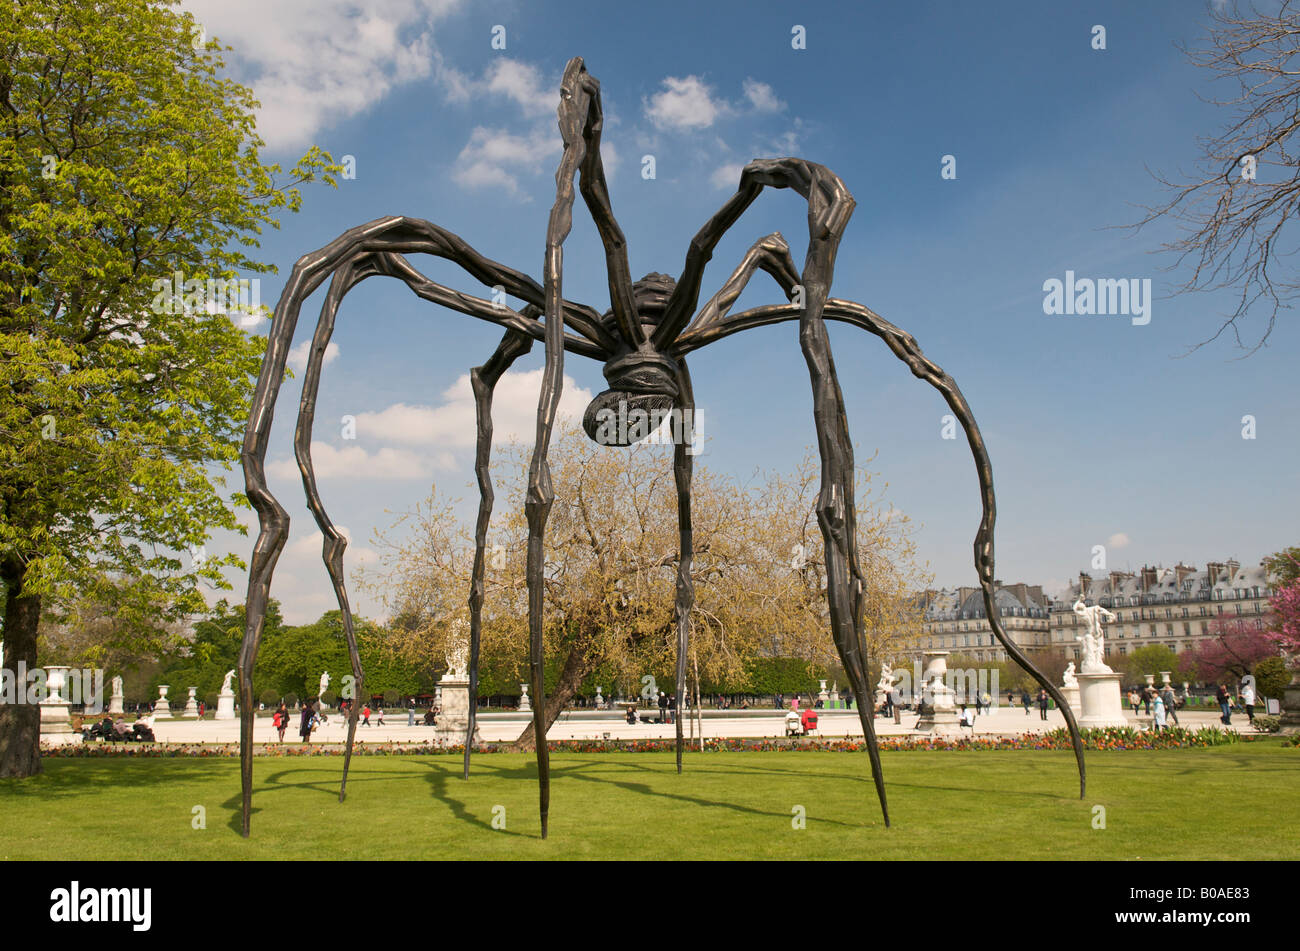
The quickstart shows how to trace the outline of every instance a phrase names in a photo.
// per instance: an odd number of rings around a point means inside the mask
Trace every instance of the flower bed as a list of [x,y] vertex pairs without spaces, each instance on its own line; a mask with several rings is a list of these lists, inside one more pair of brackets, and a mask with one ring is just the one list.
[[[1161,732],[1143,731],[1125,727],[1081,731],[1086,750],[1143,750],[1210,747],[1263,739],[1208,727],[1193,730],[1177,727]],[[889,736],[878,739],[881,751],[1072,750],[1069,731],[1058,729],[1049,733],[1012,736]],[[42,747],[43,756],[60,758],[125,756],[130,757],[238,757],[238,744],[130,744],[124,745],[104,744]],[[704,752],[815,751],[866,752],[865,740],[858,739],[706,738]],[[674,739],[631,740],[562,740],[549,742],[549,749],[556,752],[598,753],[602,752],[667,753],[676,751]],[[354,756],[395,755],[463,755],[464,746],[436,746],[431,744],[359,743],[354,747]],[[254,755],[274,757],[315,756],[342,756],[343,745],[258,744]],[[507,751],[509,744],[482,744],[474,752],[485,754]],[[698,741],[687,745],[690,751],[698,751]]]

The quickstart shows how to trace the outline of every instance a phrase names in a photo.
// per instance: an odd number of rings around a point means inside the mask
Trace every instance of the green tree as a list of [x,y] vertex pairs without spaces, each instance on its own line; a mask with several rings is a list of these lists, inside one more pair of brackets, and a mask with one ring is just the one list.
[[1284,587],[1300,580],[1300,546],[1293,546],[1277,552],[1263,559],[1262,564],[1266,569],[1275,587]]
[[1179,669],[1180,659],[1176,652],[1163,645],[1149,645],[1137,648],[1130,653],[1124,663],[1126,671],[1132,679],[1147,674],[1157,674],[1162,671],[1174,671]]
[[[337,171],[328,155],[313,147],[282,182],[281,167],[260,162],[251,91],[221,76],[221,46],[198,42],[194,20],[168,3],[139,0],[12,0],[0,6],[0,581],[5,597],[3,628],[6,661],[37,666],[37,632],[43,609],[78,589],[144,578],[163,609],[178,617],[201,608],[200,580],[224,587],[219,569],[239,559],[205,560],[201,549],[213,528],[241,530],[232,507],[243,499],[227,490],[222,472],[234,462],[263,343],[243,330],[265,316],[249,286],[245,301],[213,300],[241,274],[270,270],[249,257],[277,210],[299,207],[299,184]],[[26,776],[39,772],[37,710],[29,705],[0,706],[0,776]]]
[[1278,699],[1283,697],[1285,690],[1291,679],[1291,673],[1287,668],[1284,660],[1280,657],[1270,657],[1259,661],[1256,665],[1253,672],[1257,682],[1258,694],[1263,697]]

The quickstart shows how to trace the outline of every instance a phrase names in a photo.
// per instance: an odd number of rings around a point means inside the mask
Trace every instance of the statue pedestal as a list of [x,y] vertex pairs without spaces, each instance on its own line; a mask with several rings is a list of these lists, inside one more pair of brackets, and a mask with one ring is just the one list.
[[113,694],[110,698],[109,705],[106,712],[111,715],[121,714],[125,714],[124,705],[124,695],[119,692]]
[[914,731],[941,735],[962,733],[962,727],[955,703],[955,691],[941,681],[934,681],[924,687],[922,695],[921,713]]
[[70,705],[61,695],[60,691],[65,686],[67,667],[51,666],[46,669],[49,695],[39,703],[39,740],[50,745],[69,745],[81,742],[81,735],[73,730],[70,720]]
[[1080,729],[1130,726],[1124,715],[1119,683],[1122,675],[1113,672],[1095,673],[1080,672],[1076,675],[1079,683],[1080,703],[1077,719]]
[[167,697],[167,693],[169,689],[169,685],[159,685],[160,696],[153,706],[153,715],[155,720],[162,719],[171,719],[172,717]]
[[925,651],[926,666],[921,689],[921,714],[914,731],[935,734],[960,734],[962,730],[959,714],[956,709],[954,689],[947,684],[947,651]]
[[[468,678],[449,679],[445,677],[440,681],[441,691],[441,712],[438,716],[434,734],[435,742],[445,745],[461,745],[465,744],[469,718],[469,683]],[[473,743],[481,743],[482,739],[476,718]]]
[[235,699],[233,691],[219,694],[217,709],[213,719],[218,720],[232,720],[236,718],[235,709]]
[[1059,689],[1062,695],[1077,719],[1081,714],[1081,701],[1080,688],[1077,682],[1075,684],[1067,685],[1061,685]]
[[39,742],[51,746],[76,745],[83,741],[82,735],[72,729],[70,718],[70,707],[65,703],[53,703],[41,702],[40,710]]
[[199,714],[197,698],[196,697],[197,687],[190,687],[188,690],[188,698],[183,713],[183,717],[193,718],[197,719]]

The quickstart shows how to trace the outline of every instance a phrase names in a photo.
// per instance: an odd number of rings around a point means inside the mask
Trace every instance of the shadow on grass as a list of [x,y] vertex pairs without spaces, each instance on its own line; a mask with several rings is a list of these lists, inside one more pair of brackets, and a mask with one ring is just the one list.
[[[716,809],[726,810],[746,815],[789,819],[789,812],[776,812],[730,802],[656,789],[647,784],[598,776],[590,773],[590,768],[599,766],[634,770],[677,779],[675,762],[671,762],[668,769],[657,769],[649,763],[621,760],[614,763],[586,760],[552,771],[561,775],[584,781],[608,785],[641,795]],[[731,777],[736,775],[736,769],[684,769],[682,778],[688,781],[690,776],[713,774]],[[861,828],[865,824],[822,818],[818,822],[849,828]],[[751,771],[792,774],[801,776],[808,775],[799,771],[781,770],[759,765]],[[829,773],[829,778],[860,782],[862,777]],[[866,822],[865,826],[877,826],[878,822]]]

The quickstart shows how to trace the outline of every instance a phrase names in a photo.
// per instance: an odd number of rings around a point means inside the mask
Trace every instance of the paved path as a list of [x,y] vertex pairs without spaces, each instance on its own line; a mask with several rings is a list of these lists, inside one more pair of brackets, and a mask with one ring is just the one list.
[[[676,737],[674,724],[639,723],[631,726],[620,717],[605,719],[586,711],[562,716],[548,732],[549,739],[639,739]],[[1001,707],[976,719],[974,731],[977,735],[1015,735],[1044,732],[1065,726],[1060,712],[1050,711],[1044,721],[1035,707],[1027,716],[1020,708]],[[155,723],[155,734],[162,743],[238,743],[240,721],[161,721]],[[784,714],[774,710],[766,714],[751,713],[743,716],[705,716],[703,723],[705,737],[779,737],[784,735]],[[384,727],[372,716],[372,727],[358,726],[357,737],[367,742],[419,743],[432,738],[433,728],[418,724],[408,728],[405,714],[388,716]],[[528,722],[524,714],[490,713],[479,716],[480,732],[485,741],[508,741],[516,738]],[[856,711],[819,711],[819,735],[826,737],[863,736]],[[313,742],[338,743],[346,741],[345,720],[330,714],[328,722],[313,734]],[[911,734],[918,715],[903,713],[901,725],[883,717],[875,718],[877,735]],[[1216,711],[1180,711],[1182,727],[1220,726]],[[256,742],[273,742],[278,738],[269,717],[258,717],[253,735]],[[1251,731],[1245,715],[1233,715],[1232,728],[1244,733]],[[298,743],[296,715],[284,741]],[[1138,721],[1128,713],[1130,722],[1138,726]],[[686,723],[686,736],[690,735],[690,723]]]

